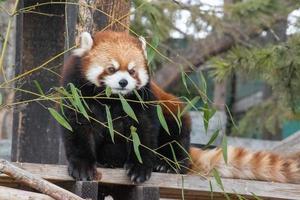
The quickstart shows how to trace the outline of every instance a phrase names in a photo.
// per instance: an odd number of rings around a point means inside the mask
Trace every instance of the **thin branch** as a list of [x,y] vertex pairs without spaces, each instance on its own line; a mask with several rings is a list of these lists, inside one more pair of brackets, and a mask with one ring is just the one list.
[[0,159],[0,172],[1,172],[13,178],[17,181],[37,190],[42,193],[46,194],[55,199],[64,200],[83,200],[83,199],[76,195],[53,184],[45,180],[26,171],[22,169],[17,167],[6,160],[2,159]]

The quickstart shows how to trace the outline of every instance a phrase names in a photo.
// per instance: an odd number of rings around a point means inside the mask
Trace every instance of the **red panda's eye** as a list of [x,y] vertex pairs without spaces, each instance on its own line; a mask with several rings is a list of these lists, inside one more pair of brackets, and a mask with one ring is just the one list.
[[107,69],[110,74],[112,74],[116,72],[116,69],[113,67],[110,67],[108,68]]
[[133,69],[132,69],[128,70],[128,71],[130,75],[134,75],[135,74],[135,70]]

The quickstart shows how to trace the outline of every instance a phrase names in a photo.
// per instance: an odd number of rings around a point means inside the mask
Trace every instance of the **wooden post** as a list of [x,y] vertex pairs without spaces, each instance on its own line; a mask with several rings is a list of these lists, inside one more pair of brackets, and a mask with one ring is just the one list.
[[[21,13],[17,14],[16,72],[16,76],[33,69],[41,65],[58,54],[64,51],[64,27],[65,23],[64,14],[64,5],[51,5],[37,6],[33,12]],[[12,146],[12,160],[20,162],[47,163],[58,163],[60,154],[59,145],[59,132],[55,123],[46,108],[54,105],[43,102],[35,102],[16,108],[14,112]],[[50,69],[59,73],[63,60],[63,55],[48,64],[41,69],[21,79],[16,83],[16,87],[21,87],[21,89],[34,92],[39,93],[33,81],[37,80],[46,94],[53,86],[58,86],[59,78],[57,75],[45,69]],[[16,92],[15,102],[37,98],[37,96],[23,92]],[[46,0],[20,0],[18,8],[22,8],[34,5],[38,3],[49,2]]]

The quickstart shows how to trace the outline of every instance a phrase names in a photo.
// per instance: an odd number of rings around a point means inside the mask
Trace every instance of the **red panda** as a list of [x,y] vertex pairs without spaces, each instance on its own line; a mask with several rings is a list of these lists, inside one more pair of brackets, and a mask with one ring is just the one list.
[[[113,122],[114,129],[123,136],[130,137],[131,126],[136,127],[141,143],[151,149],[156,149],[156,153],[144,148],[140,148],[142,163],[137,159],[131,142],[116,134],[113,141],[107,127],[86,118],[76,111],[67,108],[64,113],[73,128],[74,134],[64,128],[62,134],[68,161],[69,174],[77,180],[92,180],[95,176],[97,164],[110,167],[125,167],[127,175],[134,182],[140,183],[149,179],[152,171],[165,172],[192,173],[209,174],[213,168],[217,169],[223,177],[236,178],[244,178],[283,182],[300,182],[300,162],[292,159],[271,153],[263,152],[251,152],[242,148],[228,147],[228,164],[224,163],[221,149],[203,150],[190,146],[191,119],[187,112],[180,117],[181,124],[180,128],[173,115],[177,116],[178,111],[182,111],[185,105],[179,98],[162,90],[151,79],[147,64],[146,43],[144,39],[131,36],[127,33],[121,32],[104,31],[96,33],[92,39],[90,33],[83,33],[80,47],[74,51],[64,66],[61,84],[68,89],[68,83],[73,83],[81,92],[83,96],[94,97],[86,99],[89,109],[88,114],[102,123],[107,123],[107,108],[109,108]],[[136,121],[129,116],[123,111],[122,103],[117,96],[122,94],[128,101],[136,116]],[[156,111],[157,104],[161,105],[170,134],[168,134],[159,122]],[[144,102],[153,102],[144,106],[138,102],[139,99],[134,92],[135,89]],[[106,87],[111,88],[112,98],[106,98],[105,93]],[[180,168],[173,164],[175,161],[179,163]]]

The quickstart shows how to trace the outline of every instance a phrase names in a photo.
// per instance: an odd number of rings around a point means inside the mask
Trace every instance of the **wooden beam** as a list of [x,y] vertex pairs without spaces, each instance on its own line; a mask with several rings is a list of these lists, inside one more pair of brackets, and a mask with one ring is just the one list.
[[[209,199],[211,195],[209,181],[199,176],[191,175],[181,175],[171,174],[153,173],[150,180],[139,186],[154,187],[159,187],[161,198],[181,198],[183,189],[186,200],[187,199]],[[286,199],[287,197],[292,200],[300,199],[300,185],[257,181],[233,179],[222,179],[224,187],[224,191],[229,194],[233,195],[237,193],[246,197],[251,197],[252,193],[264,199]],[[53,182],[69,182],[74,180],[67,174],[67,167],[62,165],[28,164],[30,163],[14,163],[18,166],[34,174]],[[102,178],[99,183],[107,185],[122,185],[133,186],[134,184],[130,182],[123,169],[119,169],[97,168],[102,174]],[[218,184],[212,179],[212,184],[215,198],[219,197],[224,200],[223,191],[218,186]],[[5,175],[0,175],[0,185],[13,181]]]
[[278,145],[274,146],[272,150],[275,152],[277,152],[283,154],[292,154],[298,152],[300,152],[300,130],[292,135],[280,142]]
[[42,194],[38,193],[25,191],[23,190],[15,189],[7,187],[0,186],[0,199],[3,200],[55,200],[47,195]]

